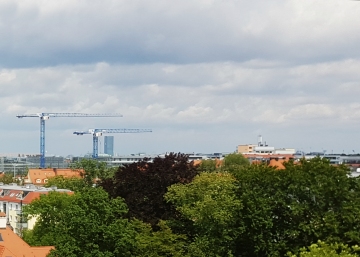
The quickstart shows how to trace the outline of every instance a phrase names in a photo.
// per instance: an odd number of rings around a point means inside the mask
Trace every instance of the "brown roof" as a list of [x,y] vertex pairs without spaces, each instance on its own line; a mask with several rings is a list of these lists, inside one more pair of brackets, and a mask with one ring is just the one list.
[[0,243],[0,257],[5,257],[9,256],[14,257],[46,257],[47,254],[49,254],[50,250],[55,248],[53,246],[33,247],[30,246],[17,235],[8,227],[4,228],[0,228],[0,233],[2,240]]
[[[40,195],[45,194],[46,194],[50,191],[38,191],[28,192],[25,196],[24,198],[18,197],[18,195],[23,193],[23,190],[10,190],[8,194],[3,196],[0,196],[0,200],[14,203],[30,204],[32,201],[38,198],[40,198]],[[73,194],[73,192],[64,192],[68,194]]]
[[45,169],[29,169],[27,177],[31,182],[32,184],[37,185],[43,185],[47,183],[46,179],[56,176],[71,177],[78,177],[80,178],[83,172],[83,170],[62,169],[52,168],[47,168]]
[[279,170],[285,169],[284,162],[287,160],[279,159],[281,160],[271,159],[269,163],[269,166],[274,167]]
[[[289,161],[292,157],[293,159],[293,155],[285,154],[287,155],[265,155],[251,154],[247,154],[249,155],[244,155],[244,157],[249,158],[254,157],[261,157],[261,158],[269,160],[269,166],[274,167],[277,169],[285,169],[285,166],[282,164],[287,161]],[[216,167],[220,167],[223,161],[224,160],[220,160],[216,159]],[[258,164],[262,163],[260,159],[259,161],[259,158],[256,159],[258,160],[254,160],[250,163],[254,164]],[[201,164],[202,160],[194,160],[194,164],[197,165]]]

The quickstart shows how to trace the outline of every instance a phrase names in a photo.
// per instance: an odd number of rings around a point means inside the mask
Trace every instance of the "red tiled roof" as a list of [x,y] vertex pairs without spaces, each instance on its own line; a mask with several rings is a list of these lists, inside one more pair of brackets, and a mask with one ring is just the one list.
[[46,179],[56,176],[73,177],[78,177],[80,178],[83,172],[83,170],[62,169],[50,168],[46,168],[48,169],[29,169],[27,177],[32,182],[29,182],[35,185],[43,185],[47,183]]
[[30,246],[17,235],[8,227],[4,228],[0,228],[0,232],[2,240],[0,243],[0,257],[5,257],[9,256],[16,257],[45,257],[49,254],[50,250],[55,248],[53,246],[33,247]]
[[[42,191],[28,192],[25,196],[24,198],[19,197],[18,194],[22,194],[24,192],[21,190],[10,190],[10,191],[7,195],[1,196],[0,195],[0,200],[14,203],[30,204],[33,200],[40,198],[40,197],[42,194],[46,194],[50,191]],[[72,194],[73,194],[73,192],[67,192],[65,193]]]

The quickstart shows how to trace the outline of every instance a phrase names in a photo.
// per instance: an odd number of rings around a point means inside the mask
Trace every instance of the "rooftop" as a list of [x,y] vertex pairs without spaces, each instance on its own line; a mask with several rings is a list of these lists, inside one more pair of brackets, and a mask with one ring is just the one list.
[[35,247],[31,247],[16,234],[13,231],[6,223],[6,214],[0,211],[0,257],[45,257],[49,254],[50,250],[55,248],[53,246]]

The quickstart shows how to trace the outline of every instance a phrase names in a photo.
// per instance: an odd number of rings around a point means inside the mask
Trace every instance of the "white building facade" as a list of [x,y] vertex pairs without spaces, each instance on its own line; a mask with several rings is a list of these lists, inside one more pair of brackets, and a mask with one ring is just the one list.
[[25,205],[30,204],[34,200],[40,197],[41,195],[46,194],[51,191],[54,191],[68,193],[72,193],[72,191],[64,189],[50,188],[40,187],[32,185],[20,186],[15,183],[9,184],[10,185],[0,183],[0,212],[5,213],[7,222],[13,229],[16,234],[21,235],[24,228],[25,229],[33,229],[37,218],[27,219],[22,214],[22,210]]

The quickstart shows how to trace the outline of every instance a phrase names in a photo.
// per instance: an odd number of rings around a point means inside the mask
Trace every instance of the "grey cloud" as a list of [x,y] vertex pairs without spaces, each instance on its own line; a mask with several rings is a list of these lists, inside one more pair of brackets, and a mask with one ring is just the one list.
[[[351,108],[351,113],[358,111],[357,87],[359,62],[354,60],[324,64],[290,67],[275,66],[264,69],[252,68],[246,63],[218,63],[183,65],[173,65],[163,64],[149,65],[111,66],[105,63],[86,66],[63,66],[48,68],[5,70],[0,75],[3,79],[4,85],[12,85],[5,90],[9,96],[2,96],[2,109],[4,113],[51,111],[80,112],[121,112],[133,121],[140,119],[155,123],[215,123],[219,122],[234,123],[241,121],[268,122],[272,119],[278,123],[293,123],[292,114],[302,113],[304,119],[312,119],[314,111],[320,110],[317,106],[327,106],[331,112],[342,117],[347,111],[346,107]],[[124,85],[124,80],[132,78],[131,85]],[[128,72],[122,73],[123,70],[131,71],[129,76]],[[154,82],[149,84],[144,81]],[[196,71],[202,71],[198,75]],[[12,77],[10,81],[5,80]]]
[[359,11],[359,4],[349,1],[274,1],[268,3],[261,1],[166,1],[92,1],[74,2],[66,1],[58,2],[50,1],[45,4],[39,0],[30,3],[18,2],[0,5],[0,12],[7,14],[0,18],[0,32],[7,37],[2,41],[0,54],[2,66],[22,67],[32,65],[44,66],[66,63],[91,63],[104,61],[111,63],[150,63],[154,62],[179,63],[238,61],[244,61],[258,58],[271,60],[280,59],[300,63],[322,60],[352,58],[358,57],[360,36],[358,34],[360,24]]
[[50,112],[121,112],[125,117],[117,119],[51,119],[47,124],[47,147],[49,153],[84,153],[91,149],[91,138],[76,138],[71,131],[95,127],[122,128],[127,127],[154,128],[152,135],[119,135],[119,151],[125,153],[142,150],[147,152],[180,151],[210,152],[234,150],[237,144],[254,142],[259,132],[279,147],[313,148],[355,148],[353,138],[357,134],[360,121],[359,89],[360,29],[359,3],[352,1],[305,0],[245,1],[226,0],[142,1],[45,1],[1,1],[0,6],[0,34],[5,35],[0,42],[0,113],[2,117],[0,132],[0,152],[17,151],[38,152],[39,121],[35,119],[16,119],[15,115],[23,113]]

